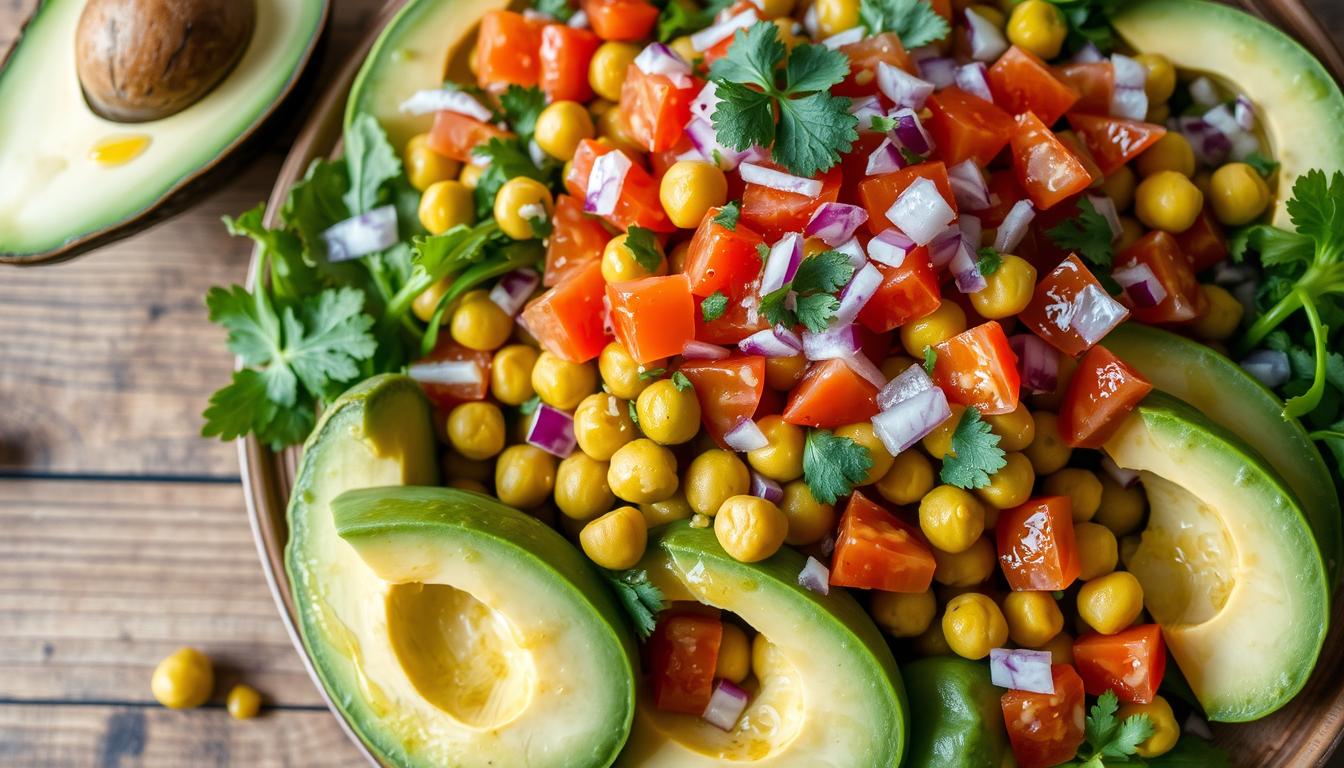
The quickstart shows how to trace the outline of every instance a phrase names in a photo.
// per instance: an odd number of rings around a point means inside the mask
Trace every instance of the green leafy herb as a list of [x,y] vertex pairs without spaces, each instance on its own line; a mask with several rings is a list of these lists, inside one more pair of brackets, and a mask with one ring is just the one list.
[[715,223],[731,231],[735,231],[740,215],[740,203],[736,201],[731,201],[724,205],[719,212],[713,219]]
[[639,420],[635,402],[632,400],[627,402],[628,408],[628,413],[631,420],[635,425],[639,425]]
[[904,162],[908,165],[917,165],[926,162],[927,158],[923,155],[914,152],[904,147],[900,147],[899,150]]
[[654,233],[650,230],[636,225],[628,227],[625,245],[632,253],[637,263],[649,273],[656,272],[662,261],[662,256]]
[[928,375],[932,376],[937,362],[937,350],[932,346],[925,346],[923,353],[923,368]]
[[870,130],[885,133],[893,130],[897,122],[895,118],[881,115],[871,115]]
[[544,215],[541,215],[529,218],[527,220],[534,237],[539,238],[545,238],[550,236],[553,230],[553,225],[551,219]]
[[1095,268],[1094,272],[1108,276],[1113,262],[1113,234],[1107,219],[1098,212],[1090,199],[1084,196],[1078,203],[1079,215],[1064,221],[1047,231],[1049,238],[1061,249],[1076,252]]
[[989,246],[979,249],[977,267],[981,275],[987,277],[997,272],[1001,265],[1003,260],[1001,255],[998,250]]
[[516,137],[508,138],[495,137],[486,144],[475,148],[472,153],[489,163],[478,180],[475,195],[478,218],[482,220],[492,218],[494,200],[500,188],[510,179],[521,176],[534,179],[550,186],[558,165],[548,161],[544,167],[538,167],[533,161],[526,149],[525,144]]
[[[732,149],[745,150],[753,145],[772,146],[772,158],[793,173],[807,178],[834,166],[857,138],[857,118],[849,112],[850,99],[832,95],[828,90],[842,81],[850,70],[847,56],[814,44],[800,44],[787,54],[777,26],[764,20],[737,32],[726,56],[713,62],[710,72],[721,101],[711,118],[721,142]],[[784,62],[782,87],[777,67]]]
[[1000,437],[992,433],[990,425],[982,420],[978,408],[968,406],[962,414],[954,432],[951,444],[951,452],[944,457],[940,477],[942,482],[965,489],[983,488],[990,483],[990,478],[1006,465],[1004,450],[999,447]]
[[684,373],[678,371],[673,373],[671,380],[677,391],[684,391],[693,387],[693,385],[689,378]]
[[649,579],[646,571],[633,569],[619,572],[607,571],[605,575],[641,639],[649,637],[655,629],[657,616],[665,606],[662,593]]
[[952,30],[947,21],[924,0],[860,0],[860,21],[874,35],[892,31],[899,36],[903,47],[907,50],[924,46],[945,39]]
[[[813,332],[824,331],[839,308],[839,301],[835,294],[848,283],[854,272],[853,266],[844,254],[834,251],[824,251],[801,261],[792,281],[762,298],[760,311],[770,324],[792,326],[800,323]],[[787,308],[787,299],[790,292],[796,293],[794,311]]]
[[524,143],[531,139],[535,132],[536,121],[539,115],[546,107],[546,97],[542,90],[536,87],[524,87],[516,85],[509,85],[506,91],[500,95],[499,100],[506,120]]
[[713,23],[715,16],[722,10],[732,5],[733,0],[712,0],[699,9],[687,0],[669,0],[662,8],[657,23],[657,37],[662,42],[667,42],[675,38],[701,29]]
[[771,248],[763,243],[758,243],[756,246],[756,251],[758,255],[763,261],[768,258]]
[[809,429],[805,442],[803,461],[804,479],[816,500],[824,504],[834,504],[836,500],[851,493],[854,487],[864,479],[873,463],[869,450],[848,438],[837,436],[825,429]]
[[659,367],[640,371],[637,378],[642,381],[647,381],[661,378],[665,374],[667,369],[664,367]]
[[1077,765],[1081,768],[1100,768],[1117,763],[1128,763],[1135,754],[1138,745],[1152,735],[1154,729],[1150,719],[1146,714],[1135,715],[1121,720],[1117,720],[1118,700],[1113,691],[1107,689],[1091,708],[1085,724],[1085,740],[1091,751],[1085,756],[1080,752]]
[[705,322],[712,322],[720,318],[724,313],[728,306],[728,297],[719,290],[704,299],[701,304],[701,310],[702,316]]
[[540,405],[540,396],[535,395],[526,400],[519,406],[519,410],[522,415],[530,415],[537,411]]
[[568,21],[575,14],[575,9],[569,5],[568,0],[534,0],[533,7],[538,11],[546,14],[562,22]]
[[1280,167],[1280,163],[1257,152],[1253,152],[1242,161],[1253,168],[1262,176],[1267,178],[1273,175]]
[[1109,53],[1115,46],[1114,32],[1109,21],[1109,16],[1121,6],[1121,0],[1048,0],[1058,7],[1070,29],[1066,42],[1069,52],[1077,52],[1091,43],[1104,53]]
[[371,114],[359,113],[352,122],[344,137],[345,145],[345,159],[348,170],[350,187],[345,195],[344,200],[350,215],[355,216],[365,213],[379,205],[384,184],[402,174],[402,163],[376,119]]

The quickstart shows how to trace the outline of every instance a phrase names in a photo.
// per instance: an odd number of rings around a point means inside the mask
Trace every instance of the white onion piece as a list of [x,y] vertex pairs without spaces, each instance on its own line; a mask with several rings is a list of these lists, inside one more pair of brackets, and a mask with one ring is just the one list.
[[779,483],[752,470],[750,478],[749,494],[776,504],[783,500],[783,489]]
[[580,9],[573,14],[567,22],[567,26],[578,29],[585,29],[590,26],[589,19],[586,11]]
[[1112,234],[1112,242],[1119,238],[1122,233],[1120,218],[1115,202],[1110,197],[1102,195],[1088,195],[1089,200],[1097,212],[1105,218]]
[[921,364],[913,364],[886,384],[878,394],[877,401],[879,409],[886,410],[898,404],[923,392],[934,388],[933,382]]
[[844,255],[848,258],[850,264],[856,271],[862,268],[866,264],[867,259],[862,246],[856,237],[853,237],[839,245],[834,246],[833,250]]
[[887,380],[878,367],[861,351],[843,361],[854,372],[866,380],[879,390],[886,385]]
[[1101,466],[1108,476],[1119,485],[1126,488],[1131,487],[1139,481],[1140,477],[1140,473],[1134,470],[1119,467],[1109,456],[1103,453],[1101,460]]
[[947,169],[952,189],[960,209],[978,211],[990,208],[990,203],[988,185],[976,162],[971,158]]
[[888,228],[868,242],[868,256],[873,262],[894,268],[899,268],[911,251],[918,247],[912,240],[896,230]]
[[918,245],[925,245],[944,232],[956,217],[956,213],[948,204],[933,181],[921,177],[904,190],[886,213],[888,220]]
[[993,648],[990,652],[990,667],[992,684],[999,687],[1048,695],[1055,694],[1055,687],[1051,671],[1052,657],[1051,652],[1022,649]]
[[740,166],[739,172],[744,182],[816,199],[821,193],[823,186],[820,180],[804,178],[753,163],[745,162]]
[[414,380],[423,384],[433,384],[449,386],[456,385],[480,385],[484,383],[483,373],[477,364],[468,360],[446,360],[448,361],[416,362],[408,366],[407,375]]
[[534,413],[526,437],[526,442],[562,459],[572,454],[576,446],[576,440],[573,429],[573,415],[542,403]]
[[536,22],[548,22],[556,20],[551,14],[532,8],[522,10],[522,14],[525,19]]
[[1291,374],[1290,362],[1286,353],[1278,350],[1262,349],[1251,352],[1239,365],[1249,374],[1255,378],[1262,384],[1272,389],[1281,386],[1287,382]]
[[845,46],[862,41],[865,34],[865,29],[861,26],[857,26],[825,38],[821,42],[822,45],[831,50],[837,50]]
[[1231,107],[1226,104],[1219,104],[1203,114],[1202,119],[1211,126],[1226,136],[1231,137],[1242,130],[1237,121]]
[[1111,276],[1124,290],[1125,294],[1136,307],[1147,308],[1158,306],[1167,296],[1167,291],[1150,267],[1143,263],[1136,263],[1114,271]]
[[549,158],[547,154],[534,139],[528,141],[527,148],[529,157],[538,168],[543,167]]
[[789,357],[795,357],[802,353],[803,342],[793,330],[777,325],[775,328],[767,329],[754,333],[739,342],[738,347],[741,352],[748,355],[757,355],[774,358]]
[[987,281],[978,269],[978,254],[963,237],[956,253],[949,264],[949,268],[955,279],[957,288],[961,293],[968,294],[984,290],[987,286]]
[[995,249],[1003,253],[1013,253],[1021,243],[1028,231],[1031,223],[1037,215],[1030,200],[1021,200],[1016,202],[1004,219],[997,231],[994,245]]
[[338,262],[351,260],[386,249],[399,241],[397,212],[394,205],[385,205],[336,223],[323,231],[322,236],[326,246],[328,262]]
[[721,100],[717,95],[717,85],[711,80],[706,83],[692,102],[690,108],[692,114],[710,122],[714,112]]
[[957,65],[955,59],[943,57],[934,57],[918,61],[918,65],[922,79],[932,83],[938,89],[949,87],[955,83],[955,73]]
[[859,352],[861,345],[857,328],[849,323],[832,327],[820,332],[805,331],[802,335],[803,353],[808,360],[815,361],[847,358]]
[[1147,75],[1146,68],[1136,60],[1120,54],[1113,54],[1111,58],[1115,73],[1115,88],[1112,98],[1110,111],[1112,116],[1141,121],[1146,118],[1149,105],[1147,95],[1144,87]]
[[1195,104],[1207,108],[1214,107],[1222,101],[1217,87],[1208,76],[1200,76],[1191,81],[1189,88],[1189,93]]
[[1221,165],[1228,157],[1232,150],[1232,140],[1220,130],[1202,118],[1196,117],[1182,117],[1174,121],[1175,129],[1187,139],[1200,162],[1207,165]]
[[644,48],[636,57],[633,62],[640,71],[649,75],[661,75],[667,77],[677,89],[689,88],[693,84],[690,65],[668,46],[659,42],[653,42]]
[[951,417],[952,413],[943,390],[935,386],[912,395],[880,412],[871,419],[875,433],[889,454],[894,456],[912,447]]
[[803,237],[797,233],[788,233],[772,246],[766,259],[761,278],[760,293],[764,296],[781,288],[792,280],[802,260],[803,247]]
[[1260,141],[1253,133],[1245,132],[1241,132],[1232,138],[1232,147],[1231,156],[1233,160],[1239,161],[1243,161],[1253,154],[1259,153],[1262,149]]
[[489,299],[511,317],[516,316],[540,283],[540,275],[532,269],[520,268],[502,276],[489,293]]
[[988,70],[984,62],[977,61],[958,67],[955,72],[954,84],[963,91],[988,102],[993,102],[993,97],[989,87],[987,75]]
[[682,357],[688,359],[705,359],[712,360],[725,359],[731,355],[731,351],[721,346],[716,345],[696,340],[690,340],[683,346]]
[[971,47],[971,55],[973,59],[983,62],[995,61],[1008,50],[1009,44],[999,26],[986,18],[972,8],[968,8],[965,12]]
[[870,153],[865,170],[865,176],[876,176],[895,172],[905,167],[906,163],[900,149],[893,141],[891,137],[887,137]]
[[879,90],[892,102],[899,107],[909,108],[918,110],[923,108],[927,99],[935,90],[934,84],[910,74],[902,69],[884,62],[879,62],[876,72],[876,78]]
[[1022,333],[1009,337],[1009,345],[1017,357],[1019,373],[1022,387],[1034,393],[1054,393],[1058,387],[1059,351],[1033,333]]
[[692,48],[698,52],[703,52],[712,48],[719,43],[733,36],[737,30],[752,26],[759,18],[759,14],[755,8],[749,8],[737,14],[694,33],[690,37]]
[[736,426],[724,435],[724,443],[737,452],[746,452],[760,449],[768,446],[769,441],[754,421],[749,418],[743,418]]
[[746,691],[726,679],[720,679],[702,716],[703,720],[726,732],[733,731],[746,708],[750,697]]
[[834,247],[852,238],[855,231],[868,220],[867,210],[860,206],[835,202],[827,202],[817,207],[804,229],[804,237],[818,238],[829,246]]
[[613,213],[622,190],[625,179],[633,166],[632,161],[623,151],[615,150],[602,155],[593,162],[588,181],[583,211],[605,216]]
[[814,557],[809,556],[798,577],[797,583],[801,586],[810,591],[824,596],[829,594],[829,587],[830,569]]
[[435,89],[418,91],[400,104],[399,111],[404,114],[423,115],[441,111],[457,113],[487,123],[493,119],[492,112],[469,94],[460,90]]

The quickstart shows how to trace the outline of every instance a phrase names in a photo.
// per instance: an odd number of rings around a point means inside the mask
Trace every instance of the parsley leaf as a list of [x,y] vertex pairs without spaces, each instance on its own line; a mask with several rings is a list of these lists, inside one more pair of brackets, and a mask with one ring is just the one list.
[[568,21],[575,14],[575,9],[569,5],[568,0],[534,0],[533,7],[538,11],[546,14],[562,22]]
[[892,31],[899,36],[903,47],[907,50],[931,44],[947,37],[951,30],[949,23],[924,0],[862,0],[860,6],[860,21],[874,35]]
[[380,204],[380,193],[384,184],[402,174],[402,163],[376,119],[368,113],[360,113],[354,119],[344,137],[345,145],[345,157],[349,175],[350,186],[344,198],[349,214],[354,216],[366,213]]
[[740,203],[736,201],[731,201],[724,205],[720,210],[713,218],[713,222],[731,231],[735,231],[740,215]]
[[667,369],[664,367],[659,367],[640,371],[637,378],[642,381],[647,381],[661,378],[665,374]]
[[1273,175],[1280,167],[1280,163],[1257,152],[1253,152],[1242,161],[1253,168],[1262,176],[1267,178]]
[[825,429],[809,429],[805,442],[803,461],[804,480],[818,502],[825,504],[834,504],[839,498],[850,494],[855,486],[863,480],[874,462],[869,450],[848,438],[840,437]]
[[539,88],[509,85],[506,91],[500,95],[499,100],[506,119],[515,132],[521,137],[523,142],[530,140],[535,132],[536,122],[539,115],[546,107],[546,96]]
[[982,247],[978,252],[978,260],[977,264],[978,270],[982,276],[988,277],[996,272],[1002,264],[1003,259],[999,251],[990,246]]
[[944,457],[940,478],[945,483],[965,489],[983,488],[989,484],[991,477],[1006,465],[1004,450],[999,447],[1000,437],[992,433],[990,425],[982,420],[978,409],[969,406],[961,415],[952,438],[951,452]]
[[626,248],[630,250],[637,263],[649,273],[656,272],[663,259],[654,233],[650,230],[636,225],[628,227],[625,243]]
[[656,626],[657,616],[665,606],[662,593],[649,579],[646,571],[633,569],[619,572],[606,571],[605,576],[615,592],[620,603],[631,620],[639,637],[644,640],[651,635]]
[[677,391],[684,391],[693,387],[693,385],[689,378],[684,373],[678,371],[673,373],[671,380]]
[[728,297],[720,291],[718,291],[705,298],[701,304],[701,312],[705,322],[712,322],[720,318],[724,313],[728,306]]
[[1098,212],[1090,199],[1084,197],[1078,202],[1079,216],[1064,221],[1047,231],[1047,235],[1059,248],[1076,252],[1100,272],[1109,274],[1114,257],[1113,244],[1113,234],[1105,217]]
[[927,374],[931,376],[933,374],[937,360],[937,350],[932,346],[925,346],[923,353],[923,367]]

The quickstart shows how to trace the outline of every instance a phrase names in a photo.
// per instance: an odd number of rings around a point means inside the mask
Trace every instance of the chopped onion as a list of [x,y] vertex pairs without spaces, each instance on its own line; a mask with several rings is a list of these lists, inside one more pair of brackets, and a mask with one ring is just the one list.
[[1101,466],[1107,475],[1119,485],[1126,488],[1131,487],[1139,481],[1140,477],[1140,472],[1130,469],[1122,468],[1111,459],[1110,456],[1103,453],[1101,460]]
[[749,491],[750,495],[778,504],[783,498],[783,490],[779,483],[752,470]]
[[1097,343],[1128,317],[1129,311],[1095,284],[1089,284],[1075,297],[1068,311],[1068,327],[1081,337],[1089,347]]
[[724,435],[724,443],[737,452],[746,452],[760,449],[768,446],[769,441],[754,421],[749,418],[742,418],[736,426]]
[[1262,349],[1251,353],[1239,363],[1243,369],[1262,384],[1272,389],[1279,387],[1287,382],[1291,373],[1289,359],[1286,353],[1278,350]]
[[746,708],[749,700],[749,693],[726,679],[720,679],[702,716],[703,720],[726,732],[733,731]]
[[987,287],[987,282],[979,270],[977,254],[964,237],[948,266],[955,279],[958,290],[965,294],[974,293],[983,290]]
[[757,355],[774,358],[799,356],[803,349],[803,342],[794,331],[783,326],[776,327],[759,331],[741,340],[738,345],[740,351],[748,355]]
[[831,50],[837,50],[845,46],[859,42],[864,38],[865,30],[863,26],[856,26],[849,29],[826,38],[821,41],[822,45]]
[[489,298],[507,314],[511,317],[516,316],[540,283],[540,275],[532,269],[520,268],[502,276],[489,293]]
[[879,62],[876,73],[876,78],[879,90],[892,102],[899,107],[909,108],[918,110],[923,108],[927,99],[935,90],[934,84],[910,74],[902,69],[884,62]]
[[590,26],[588,16],[584,10],[580,9],[571,16],[567,23],[570,28],[585,29]]
[[1231,158],[1237,161],[1243,161],[1253,154],[1258,154],[1261,150],[1261,146],[1259,138],[1252,133],[1243,131],[1232,137],[1232,143]]
[[906,398],[881,411],[871,419],[875,433],[887,451],[894,456],[912,447],[952,416],[944,391],[934,386]]
[[1112,278],[1123,288],[1126,295],[1136,307],[1147,308],[1158,306],[1167,296],[1167,291],[1150,267],[1143,263],[1137,263],[1117,270],[1112,273]]
[[978,251],[982,241],[983,231],[982,222],[978,216],[967,214],[959,217],[956,223],[964,239],[973,252]]
[[830,569],[814,557],[809,556],[798,577],[797,583],[809,591],[822,595],[829,595]]
[[1003,253],[1013,253],[1021,243],[1028,231],[1031,223],[1037,215],[1030,200],[1020,200],[1015,203],[998,228],[994,244],[995,249]]
[[1022,387],[1034,393],[1054,393],[1058,386],[1059,359],[1060,353],[1052,346],[1035,334],[1024,333],[1015,335],[1009,338],[1010,347],[1018,358],[1018,368]]
[[484,375],[479,365],[469,360],[447,360],[441,361],[412,363],[407,370],[408,376],[414,380],[423,384],[433,384],[449,386],[456,385],[480,385],[484,383]]
[[955,72],[955,85],[963,91],[988,102],[993,102],[993,97],[989,87],[987,75],[988,70],[985,64],[979,60],[958,67]]
[[733,36],[737,30],[752,26],[759,18],[759,12],[753,7],[742,11],[737,14],[694,33],[690,37],[691,47],[698,52],[706,51],[723,41]]
[[322,237],[325,242],[328,262],[347,261],[386,249],[399,241],[397,212],[394,205],[386,205],[344,220],[335,224],[323,231]]
[[1120,54],[1113,54],[1111,58],[1115,74],[1115,88],[1111,99],[1110,111],[1112,116],[1141,121],[1146,118],[1149,106],[1147,95],[1144,87],[1147,75],[1146,68],[1136,60]]
[[691,67],[684,59],[668,46],[659,42],[653,42],[644,48],[636,57],[633,62],[640,71],[649,75],[662,75],[668,77],[676,88],[681,89],[688,88],[693,82],[690,76],[692,71]]
[[687,123],[685,131],[695,148],[696,158],[716,164],[721,170],[728,171],[736,169],[741,162],[748,157],[749,152],[734,150],[721,143],[712,122],[706,118],[694,117]]
[[843,243],[834,247],[835,251],[848,257],[850,263],[856,271],[862,268],[867,260],[862,246],[856,237],[853,237]]
[[399,111],[404,114],[421,115],[444,111],[460,114],[487,123],[492,121],[493,113],[473,97],[464,91],[444,89],[419,90],[400,104]]
[[886,384],[878,394],[877,401],[879,409],[886,410],[920,393],[934,388],[933,382],[921,364],[913,364]]
[[779,289],[792,280],[802,260],[803,247],[803,237],[797,233],[788,233],[772,246],[767,256],[761,277],[760,294],[764,296]]
[[1190,143],[1198,160],[1202,163],[1210,165],[1221,165],[1232,152],[1232,140],[1220,130],[1202,118],[1196,117],[1180,117],[1175,122],[1176,128]]
[[818,238],[829,246],[834,247],[852,238],[855,231],[868,220],[867,210],[860,206],[835,202],[827,202],[817,207],[804,230],[804,237]]
[[990,650],[990,667],[992,684],[999,687],[1041,694],[1052,695],[1056,692],[1051,670],[1052,656],[1049,651],[995,648]]
[[586,191],[584,211],[605,216],[613,213],[622,190],[625,179],[634,164],[623,151],[615,150],[602,155],[594,161],[590,173]]
[[926,155],[934,149],[934,142],[924,128],[919,117],[912,109],[903,108],[893,112],[889,115],[895,122],[890,134],[896,141],[901,146],[915,154]]
[[1207,108],[1213,107],[1222,101],[1217,88],[1210,78],[1206,76],[1200,76],[1191,81],[1189,88],[1189,93],[1195,104]]
[[817,333],[806,331],[802,334],[803,352],[806,358],[812,361],[849,358],[860,351],[861,342],[857,328],[851,324],[842,324]]
[[947,229],[956,217],[956,212],[950,207],[932,180],[920,178],[904,190],[886,213],[888,220],[918,245],[928,244]]
[[862,352],[857,352],[853,357],[846,358],[845,362],[851,370],[866,380],[879,390],[886,385],[887,380],[878,367]]
[[545,167],[545,163],[548,161],[549,157],[534,139],[528,141],[527,150],[530,158],[537,167]]
[[725,359],[731,355],[731,351],[721,346],[716,345],[696,340],[690,340],[683,346],[682,357],[688,359],[708,359],[712,360]]
[[542,403],[534,413],[526,437],[526,442],[560,458],[565,458],[573,453],[576,443],[573,427],[573,418],[571,414]]
[[1002,31],[998,25],[987,19],[974,9],[968,8],[965,12],[972,59],[982,62],[995,61],[1008,50],[1009,45]]
[[1122,229],[1119,214],[1115,203],[1110,197],[1103,195],[1087,195],[1097,212],[1105,218],[1112,234],[1112,242],[1118,239],[1122,233]]
[[968,159],[947,169],[952,189],[959,208],[974,211],[980,211],[990,207],[988,184],[974,159]]
[[706,83],[692,102],[690,108],[692,115],[699,117],[706,121],[711,121],[714,112],[721,100],[717,95],[717,85],[711,80]]
[[918,61],[918,67],[922,78],[932,83],[936,89],[946,88],[954,84],[957,65],[955,59],[943,57],[933,57]]
[[876,176],[896,172],[905,167],[905,161],[900,149],[893,141],[891,137],[887,137],[870,153],[865,170],[865,176]]
[[1237,125],[1244,131],[1253,131],[1256,126],[1256,111],[1253,103],[1246,95],[1242,94],[1237,96],[1233,110],[1234,117]]
[[900,267],[911,251],[918,247],[912,240],[895,229],[888,228],[869,241],[867,255],[871,260],[880,264],[894,268]]
[[1105,61],[1104,57],[1094,43],[1087,41],[1070,60],[1070,63],[1095,63]]
[[809,198],[817,198],[822,192],[822,181],[800,177],[753,163],[743,163],[740,167],[739,172],[744,182],[794,194],[802,195]]
[[816,3],[808,5],[803,18],[803,25],[809,36],[814,39],[820,37],[820,29]]
[[853,322],[866,304],[871,300],[884,280],[882,273],[873,264],[865,263],[854,275],[839,295],[839,304],[832,323],[840,324]]
[[936,271],[948,265],[959,250],[964,241],[964,236],[958,224],[951,224],[929,244],[930,263]]
[[850,113],[858,119],[858,130],[868,130],[872,125],[872,118],[885,118],[885,112],[878,97],[870,95],[853,99],[850,108]]

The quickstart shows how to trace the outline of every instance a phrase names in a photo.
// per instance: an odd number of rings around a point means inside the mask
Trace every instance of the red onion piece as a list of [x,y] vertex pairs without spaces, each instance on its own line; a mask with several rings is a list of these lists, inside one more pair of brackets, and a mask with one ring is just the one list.
[[861,350],[861,341],[856,326],[849,324],[836,326],[820,332],[805,331],[802,335],[803,353],[808,360],[813,361],[849,358]]
[[724,435],[724,443],[737,452],[748,452],[768,446],[769,441],[754,421],[749,418],[743,418],[736,426]]
[[881,410],[886,410],[920,393],[934,388],[933,382],[921,364],[914,364],[888,382],[878,394],[877,403]]
[[1113,54],[1111,58],[1115,74],[1115,87],[1112,98],[1110,111],[1112,116],[1141,121],[1146,119],[1149,105],[1145,87],[1147,73],[1146,68],[1133,58],[1119,54]]
[[927,99],[935,90],[934,84],[910,74],[902,69],[884,62],[879,62],[876,77],[879,91],[897,106],[918,110],[923,108]]
[[895,172],[905,167],[905,161],[899,147],[888,137],[870,153],[865,170],[865,176],[876,176]]
[[945,229],[929,244],[930,262],[935,270],[939,270],[948,265],[956,254],[964,241],[964,235],[958,225],[952,224]]
[[995,686],[1011,689],[1049,695],[1054,695],[1055,687],[1051,671],[1052,657],[1051,652],[1022,649],[993,648],[990,652],[990,662],[991,680]]
[[586,190],[584,211],[605,216],[613,213],[622,190],[625,179],[634,164],[623,151],[617,150],[602,155],[593,162]]
[[1009,44],[999,26],[981,15],[972,8],[968,8],[965,13],[972,58],[980,62],[986,62],[995,61],[1008,50]]
[[695,148],[696,158],[716,164],[721,170],[727,171],[734,170],[748,155],[748,151],[733,150],[720,142],[711,120],[694,117],[687,123],[685,132]]
[[477,364],[468,360],[448,360],[431,362],[416,362],[408,366],[407,373],[410,378],[423,384],[456,385],[479,385],[484,383],[484,374]]
[[1108,476],[1119,485],[1126,488],[1131,487],[1139,481],[1140,477],[1140,472],[1130,469],[1122,468],[1113,461],[1110,456],[1103,453],[1101,460],[1101,466]]
[[683,346],[682,357],[686,359],[705,359],[712,360],[725,359],[731,355],[731,351],[723,347],[696,340],[690,340]]
[[984,290],[987,286],[987,282],[979,270],[977,253],[963,237],[962,241],[949,264],[949,268],[955,279],[958,290],[962,293],[968,294]]
[[690,76],[692,71],[691,67],[684,59],[668,46],[659,42],[652,42],[636,56],[633,63],[643,74],[667,76],[677,88],[688,88],[693,82]]
[[965,210],[980,211],[990,207],[990,195],[987,182],[973,158],[948,168],[948,174],[952,189],[959,208]]
[[995,249],[1003,253],[1012,253],[1021,243],[1027,233],[1036,213],[1030,200],[1019,200],[1010,210],[997,231],[994,245]]
[[803,342],[795,332],[782,326],[775,327],[756,332],[740,341],[738,345],[740,351],[748,355],[757,355],[774,358],[783,357],[794,357],[802,353]]
[[1128,317],[1130,311],[1095,285],[1089,284],[1074,298],[1067,310],[1068,318],[1068,327],[1076,333],[1089,347],[1097,343]]
[[797,583],[801,586],[810,591],[824,596],[829,594],[830,569],[814,557],[809,556],[798,577]]
[[955,73],[957,65],[955,59],[943,57],[933,57],[918,61],[918,66],[922,79],[930,82],[938,89],[949,87],[955,83]]
[[542,403],[534,412],[526,438],[526,442],[560,458],[565,458],[572,454],[576,445],[576,441],[573,430],[573,415]]
[[454,112],[484,122],[492,122],[493,113],[473,97],[464,91],[445,89],[419,90],[400,104],[399,111],[404,114],[423,115],[441,111]]
[[832,321],[835,324],[852,323],[867,303],[871,300],[882,283],[884,278],[880,271],[870,263],[865,263],[854,275],[839,296],[840,304]]
[[850,357],[846,358],[845,362],[850,369],[866,380],[879,390],[886,385],[887,379],[866,354],[860,351]]
[[526,268],[520,268],[502,276],[489,293],[489,298],[511,317],[516,316],[540,283],[540,276],[536,271]]
[[871,419],[875,433],[889,454],[894,456],[912,447],[952,416],[944,391],[934,387],[910,396],[880,412]]
[[859,42],[863,40],[865,33],[865,28],[861,26],[857,26],[822,39],[821,44],[828,49],[833,50],[837,50],[845,46]]
[[726,679],[720,679],[702,716],[703,720],[726,732],[733,732],[749,701],[749,693]]
[[1287,354],[1281,351],[1266,349],[1261,349],[1251,353],[1241,361],[1240,365],[1245,371],[1267,387],[1273,389],[1281,386],[1287,382],[1291,374],[1290,362]]
[[815,198],[820,195],[823,186],[821,181],[792,175],[767,167],[745,161],[740,167],[739,172],[744,182],[811,198]]
[[903,191],[887,212],[887,219],[918,245],[928,244],[945,231],[956,217],[956,213],[947,203],[933,181],[921,177]]
[[980,217],[968,214],[960,216],[957,221],[957,225],[967,246],[971,249],[973,253],[978,252],[982,240],[983,228]]
[[803,239],[799,233],[788,233],[772,246],[768,255],[763,269],[760,290],[761,295],[764,296],[779,289],[792,280],[801,262]]
[[777,504],[783,500],[783,490],[779,483],[752,470],[750,482],[749,494]]
[[749,27],[760,18],[757,9],[753,7],[698,31],[689,36],[692,48],[700,53],[706,51],[723,41],[733,36],[737,30]]
[[1150,267],[1143,263],[1136,263],[1124,268],[1115,270],[1111,277],[1124,289],[1125,293],[1136,307],[1147,308],[1159,305],[1167,296],[1167,291]]
[[325,242],[328,262],[347,261],[384,250],[399,241],[397,210],[394,205],[385,205],[337,223],[323,231],[322,237]]
[[1175,120],[1176,129],[1187,138],[1199,162],[1209,165],[1220,165],[1226,161],[1232,150],[1232,140],[1224,133],[1203,119],[1196,117],[1182,117]]
[[889,228],[880,233],[868,243],[868,258],[877,263],[894,268],[900,267],[911,251],[918,247],[912,240],[895,229]]
[[820,239],[829,246],[834,247],[852,238],[855,231],[868,220],[867,210],[860,206],[835,202],[827,202],[819,206],[813,214],[804,230],[805,237]]
[[891,113],[890,117],[896,122],[890,134],[900,146],[918,155],[926,155],[934,149],[934,142],[924,128],[920,119],[914,111],[908,108],[902,108]]
[[988,69],[982,61],[976,61],[958,67],[955,72],[955,85],[963,91],[991,103],[993,102],[993,97],[989,87],[987,75]]
[[1195,104],[1209,109],[1219,104],[1222,100],[1217,87],[1208,76],[1200,76],[1191,81],[1189,88],[1189,93]]
[[1009,338],[1010,347],[1018,358],[1018,367],[1022,387],[1034,393],[1053,393],[1058,385],[1059,353],[1055,348],[1033,333],[1016,334]]
[[1256,111],[1253,103],[1245,94],[1239,94],[1235,101],[1233,112],[1236,123],[1243,131],[1253,131],[1256,126]]

